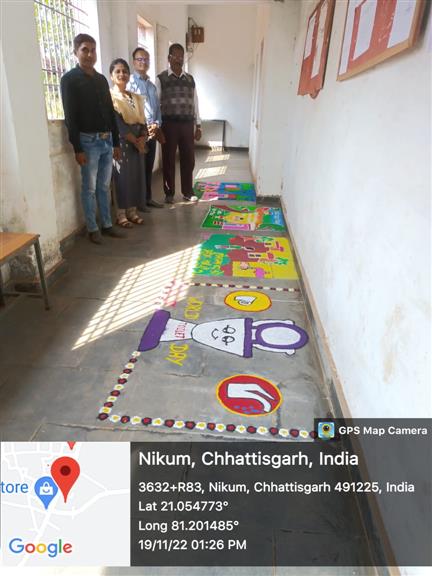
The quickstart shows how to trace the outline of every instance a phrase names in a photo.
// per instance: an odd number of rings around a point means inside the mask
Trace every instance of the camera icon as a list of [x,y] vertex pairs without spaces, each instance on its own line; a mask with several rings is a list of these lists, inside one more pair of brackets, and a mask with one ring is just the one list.
[[335,426],[333,422],[319,422],[318,425],[318,437],[322,439],[328,440],[329,439],[333,439],[335,435]]

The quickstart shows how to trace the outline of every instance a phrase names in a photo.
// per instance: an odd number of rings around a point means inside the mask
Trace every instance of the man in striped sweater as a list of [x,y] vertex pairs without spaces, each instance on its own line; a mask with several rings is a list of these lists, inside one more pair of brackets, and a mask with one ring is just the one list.
[[195,82],[192,76],[183,71],[184,57],[184,48],[179,44],[170,45],[168,58],[169,68],[158,75],[156,79],[156,86],[160,101],[162,117],[162,129],[165,139],[162,149],[164,190],[167,204],[173,204],[175,192],[175,162],[177,146],[179,150],[182,195],[185,201],[197,201],[197,197],[193,195],[193,171],[195,163],[194,140],[198,141],[201,137],[201,128]]

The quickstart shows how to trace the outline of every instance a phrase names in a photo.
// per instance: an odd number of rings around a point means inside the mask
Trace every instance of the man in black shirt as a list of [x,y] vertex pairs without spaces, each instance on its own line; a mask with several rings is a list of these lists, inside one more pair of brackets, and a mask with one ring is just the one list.
[[109,194],[113,156],[116,161],[120,161],[119,135],[115,119],[113,106],[108,83],[105,77],[93,69],[97,58],[95,40],[87,34],[80,34],[74,38],[74,53],[78,60],[77,66],[65,74],[61,80],[61,91],[66,125],[69,135],[69,139],[74,148],[76,161],[80,165],[82,178],[81,199],[90,241],[100,245],[102,241],[96,219],[96,201],[98,206],[102,233],[114,237],[124,237],[121,233],[116,231],[112,226]]

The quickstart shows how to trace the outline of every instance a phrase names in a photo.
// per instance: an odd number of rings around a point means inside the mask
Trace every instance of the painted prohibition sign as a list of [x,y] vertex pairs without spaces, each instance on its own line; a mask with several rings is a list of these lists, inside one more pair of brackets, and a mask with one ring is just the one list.
[[278,409],[282,401],[282,396],[277,386],[265,379],[254,375],[239,374],[227,378],[221,381],[217,386],[216,395],[218,400],[224,408],[233,413],[245,416],[262,416],[271,414]]

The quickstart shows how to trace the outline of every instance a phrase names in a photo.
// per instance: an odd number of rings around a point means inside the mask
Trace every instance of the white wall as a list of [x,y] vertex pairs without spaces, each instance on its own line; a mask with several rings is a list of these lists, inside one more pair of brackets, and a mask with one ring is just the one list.
[[[424,38],[412,52],[400,55],[344,82],[335,82],[345,15],[345,3],[336,3],[335,13],[324,89],[316,99],[296,96],[308,16],[316,4],[305,0],[300,4],[273,5],[271,21],[267,37],[265,94],[262,111],[266,128],[261,136],[257,178],[266,194],[280,183],[291,230],[351,413],[354,417],[427,416],[431,414],[430,375],[430,146],[430,54]],[[291,19],[298,19],[297,6],[301,11],[294,50]],[[275,149],[283,149],[283,170],[277,168]],[[280,134],[271,122],[271,114],[281,120]],[[279,77],[284,66],[286,71],[284,80]],[[275,174],[268,169],[273,164]]]
[[101,1],[97,1],[97,12],[99,32],[99,47],[98,54],[100,70],[108,79],[109,77],[109,65],[113,58],[112,33],[111,2]]
[[[182,2],[172,3],[168,2],[157,4],[153,4],[140,0],[136,1],[135,18],[135,22],[137,13],[150,23],[158,32],[157,28],[163,28],[162,33],[166,40],[162,45],[157,45],[157,68],[156,72],[158,73],[167,68],[168,59],[167,61],[169,43],[179,43],[185,46],[185,39],[187,28],[187,4]],[[132,49],[136,47],[137,38],[135,29],[134,43]]]
[[139,0],[130,1],[114,0],[109,2],[98,0],[99,29],[102,52],[102,71],[109,78],[109,65],[113,58],[122,57],[131,63],[131,55],[137,44],[137,16],[139,15],[151,24],[156,32],[160,27],[166,40],[164,47],[160,46],[159,54],[156,49],[157,73],[167,67],[168,43],[178,42],[184,45],[187,26],[187,4],[179,3],[174,5],[154,4]]
[[[60,261],[59,242],[80,228],[84,222],[79,196],[80,190],[80,171],[74,159],[73,150],[68,141],[63,121],[47,121],[40,71],[40,58],[35,26],[33,0],[26,0],[21,2],[5,2],[3,9],[1,79],[2,90],[1,107],[1,135],[2,139],[1,164],[1,197],[0,226],[7,231],[33,231],[41,234],[41,242],[46,268],[51,269]],[[128,59],[137,43],[136,20],[139,13],[156,26],[160,23],[167,32],[167,41],[161,63],[165,68],[167,60],[168,41],[184,43],[187,26],[187,6],[183,4],[176,6],[150,5],[145,2],[111,2],[90,0],[87,4],[91,20],[90,32],[98,41],[98,68],[108,77],[109,64],[114,57],[120,56]],[[19,61],[25,62],[26,74],[15,64]]]
[[[347,411],[354,417],[385,418],[430,417],[432,412],[430,383],[431,241],[431,107],[430,28],[415,48],[343,82],[336,81],[346,6],[346,2],[336,2],[324,89],[316,99],[296,96],[308,19],[316,4],[315,0],[299,2],[288,2],[268,8],[268,26],[258,26],[258,42],[263,36],[265,45],[259,140],[251,138],[258,190],[269,195],[280,187],[290,229],[324,336],[333,361]],[[426,511],[417,510],[406,517],[403,526],[394,520],[394,509],[383,502],[379,510],[396,554],[402,539],[415,538],[421,526],[427,526]],[[377,467],[387,466],[365,453],[367,465],[372,478]],[[399,478],[405,478],[406,463],[392,460],[391,466],[399,468]],[[418,573],[410,568],[402,568],[402,574]]]
[[[139,15],[152,25],[155,35],[155,66],[157,74],[166,68],[168,63],[167,59],[169,43],[178,42],[185,46],[185,38],[187,27],[187,5],[182,3],[171,5],[170,3],[152,4],[141,0],[124,2],[123,0],[113,0],[109,2],[98,0],[99,29],[101,48],[102,71],[110,83],[109,70],[110,63],[114,58],[121,57],[127,60],[132,68],[132,52],[137,46],[137,16]],[[161,161],[160,144],[157,149],[154,171],[160,166]]]
[[[80,191],[80,172],[74,158],[73,150],[68,140],[64,121],[47,121],[40,70],[41,64],[36,32],[33,0],[28,0],[21,2],[7,2],[2,14],[4,23],[2,40],[5,63],[2,67],[2,140],[8,144],[2,146],[2,193],[1,204],[3,229],[10,231],[32,231],[40,233],[46,269],[52,268],[60,262],[59,242],[83,226],[84,222],[79,195]],[[90,33],[98,40],[99,32],[95,0],[90,0],[86,5],[91,21]],[[20,61],[25,62],[25,75],[16,63]],[[102,3],[106,11],[107,5]]]
[[205,43],[195,45],[195,50],[189,61],[189,71],[195,78],[199,100],[201,117],[209,119],[216,118],[227,120],[226,141],[227,146],[248,147],[253,82],[255,47],[255,33],[257,13],[257,6],[197,6],[189,6],[189,14],[199,26],[204,27]]
[[59,240],[62,240],[81,229],[84,225],[84,218],[80,200],[81,180],[80,170],[76,162],[72,147],[69,142],[67,131],[63,120],[48,121],[49,148],[51,171],[54,193],[55,211],[58,235]]
[[25,210],[24,196],[20,189],[18,152],[13,121],[11,104],[3,57],[3,51],[0,45],[0,70],[1,94],[0,103],[1,107],[0,111],[1,125],[1,144],[0,148],[1,154],[0,172],[1,184],[0,225],[3,230],[13,231],[25,226],[24,214]]
[[228,120],[226,139],[228,146],[248,147],[249,138],[249,125],[251,109],[255,45],[255,34],[257,7],[253,5],[236,6],[221,5],[197,5],[189,6],[185,3],[177,2],[148,3],[141,0],[124,3],[117,0],[109,3],[99,2],[99,23],[102,57],[102,69],[107,77],[110,60],[114,57],[122,57],[131,60],[131,54],[137,43],[137,15],[141,16],[153,26],[156,33],[156,69],[157,73],[166,68],[169,43],[178,42],[185,46],[185,37],[187,29],[188,15],[205,28],[205,43],[198,46],[193,56],[188,63],[188,70],[196,79],[202,118],[220,118]]
[[[261,187],[258,187],[256,176],[257,176],[257,162],[259,158],[259,152],[261,140],[260,135],[261,127],[263,96],[265,86],[264,77],[264,60],[265,48],[271,10],[267,7],[258,7],[256,25],[256,32],[254,72],[253,88],[251,108],[251,119],[249,139],[249,153],[251,170],[258,189],[260,194],[262,194]],[[263,135],[272,133],[264,129]]]
[[256,54],[259,56],[263,42],[263,62],[260,75],[261,83],[254,85],[255,97],[259,102],[257,121],[251,123],[251,138],[250,143],[251,165],[256,184],[258,194],[272,196],[281,194],[283,187],[283,166],[287,153],[287,148],[294,140],[293,135],[287,132],[287,127],[292,116],[295,78],[294,45],[297,37],[301,4],[289,1],[287,5],[279,4],[260,7],[257,22]]
[[[2,4],[2,33],[1,37],[2,55],[2,113],[1,184],[2,226],[5,231],[37,233],[41,235],[41,245],[46,269],[50,269],[60,262],[60,257],[53,187],[49,157],[49,145],[43,87],[41,81],[39,48],[37,42],[33,2],[28,1],[6,2]],[[25,63],[25,74],[22,67],[17,63]]]

